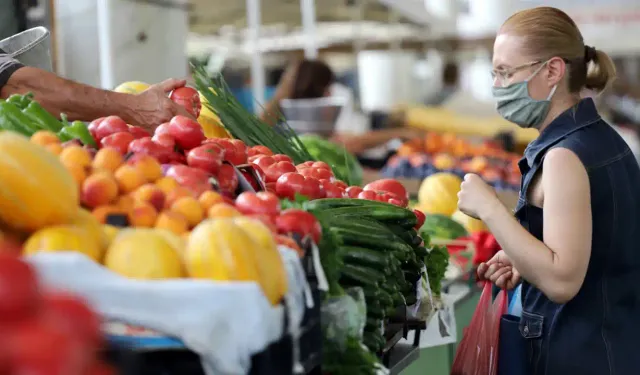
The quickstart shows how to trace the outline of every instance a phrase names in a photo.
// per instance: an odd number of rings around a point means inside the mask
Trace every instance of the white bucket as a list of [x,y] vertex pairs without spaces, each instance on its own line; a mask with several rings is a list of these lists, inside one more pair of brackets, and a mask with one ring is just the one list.
[[38,68],[52,72],[52,60],[50,50],[50,32],[44,27],[35,27],[0,41],[0,47],[3,51],[19,61],[24,65]]

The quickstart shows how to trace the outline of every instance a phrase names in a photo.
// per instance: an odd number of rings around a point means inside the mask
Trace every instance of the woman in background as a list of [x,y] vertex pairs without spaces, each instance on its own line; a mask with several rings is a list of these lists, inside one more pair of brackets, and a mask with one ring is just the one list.
[[353,94],[349,88],[336,82],[335,75],[330,67],[322,61],[304,59],[304,60],[292,63],[286,70],[280,80],[273,97],[265,106],[261,117],[267,123],[274,125],[280,117],[279,102],[284,99],[314,99],[331,96],[345,98],[345,104],[336,123],[336,132],[330,140],[343,145],[351,154],[358,154],[365,151],[385,144],[393,139],[409,139],[424,135],[421,131],[415,129],[400,127],[371,131],[365,131],[369,127],[367,118],[355,110],[354,105]]

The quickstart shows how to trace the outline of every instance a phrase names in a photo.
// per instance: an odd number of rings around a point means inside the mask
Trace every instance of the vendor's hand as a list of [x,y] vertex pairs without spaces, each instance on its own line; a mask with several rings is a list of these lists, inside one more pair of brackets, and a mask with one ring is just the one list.
[[502,204],[497,197],[495,190],[481,179],[478,175],[472,174],[466,174],[462,183],[460,192],[458,194],[458,207],[460,211],[476,219],[482,219],[498,205]]
[[169,79],[157,84],[153,85],[143,92],[137,95],[130,105],[130,115],[131,119],[125,119],[128,123],[137,125],[152,131],[161,124],[170,121],[174,116],[179,115],[187,117],[195,120],[191,114],[182,106],[172,101],[168,96],[170,92],[178,88],[185,86],[186,80]]
[[499,251],[492,259],[485,263],[481,263],[478,267],[477,272],[479,281],[490,281],[500,288],[508,290],[512,289],[518,285],[520,281],[520,274],[513,266],[510,260],[504,251]]

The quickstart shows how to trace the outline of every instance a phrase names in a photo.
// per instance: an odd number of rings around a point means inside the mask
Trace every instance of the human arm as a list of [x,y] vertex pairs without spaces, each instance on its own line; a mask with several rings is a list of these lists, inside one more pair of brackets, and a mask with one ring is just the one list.
[[11,74],[6,83],[0,90],[0,97],[5,98],[13,94],[24,94],[32,91],[36,100],[51,113],[57,116],[61,113],[65,113],[69,119],[88,121],[111,115],[117,115],[128,123],[152,129],[178,114],[190,117],[184,108],[168,99],[167,93],[174,89],[185,85],[186,81],[172,79],[152,86],[141,94],[135,95],[119,93],[100,89],[61,78],[54,74],[43,70],[31,67],[22,67]]
[[586,170],[576,155],[568,149],[556,148],[548,152],[543,163],[543,170],[541,181],[544,198],[543,206],[544,216],[544,242],[538,240],[522,227],[507,208],[501,204],[490,187],[474,175],[466,176],[462,186],[459,204],[460,208],[468,214],[482,219],[496,238],[513,265],[526,280],[536,286],[551,300],[557,303],[566,303],[577,294],[585,278],[591,251],[592,225],[589,182]]
[[289,98],[292,94],[300,62],[294,62],[289,64],[282,76],[280,80],[273,96],[263,107],[263,111],[260,115],[260,119],[264,122],[272,126],[276,124],[281,117],[281,114],[279,104],[281,100]]

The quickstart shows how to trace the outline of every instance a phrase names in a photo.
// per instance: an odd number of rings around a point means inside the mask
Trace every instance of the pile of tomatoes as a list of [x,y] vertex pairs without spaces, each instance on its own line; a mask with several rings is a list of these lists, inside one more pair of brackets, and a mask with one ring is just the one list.
[[97,358],[103,343],[99,318],[87,305],[77,298],[67,294],[55,292],[44,292],[38,282],[33,268],[17,256],[3,250],[0,254],[0,374],[25,375],[104,375],[115,374],[114,370]]

